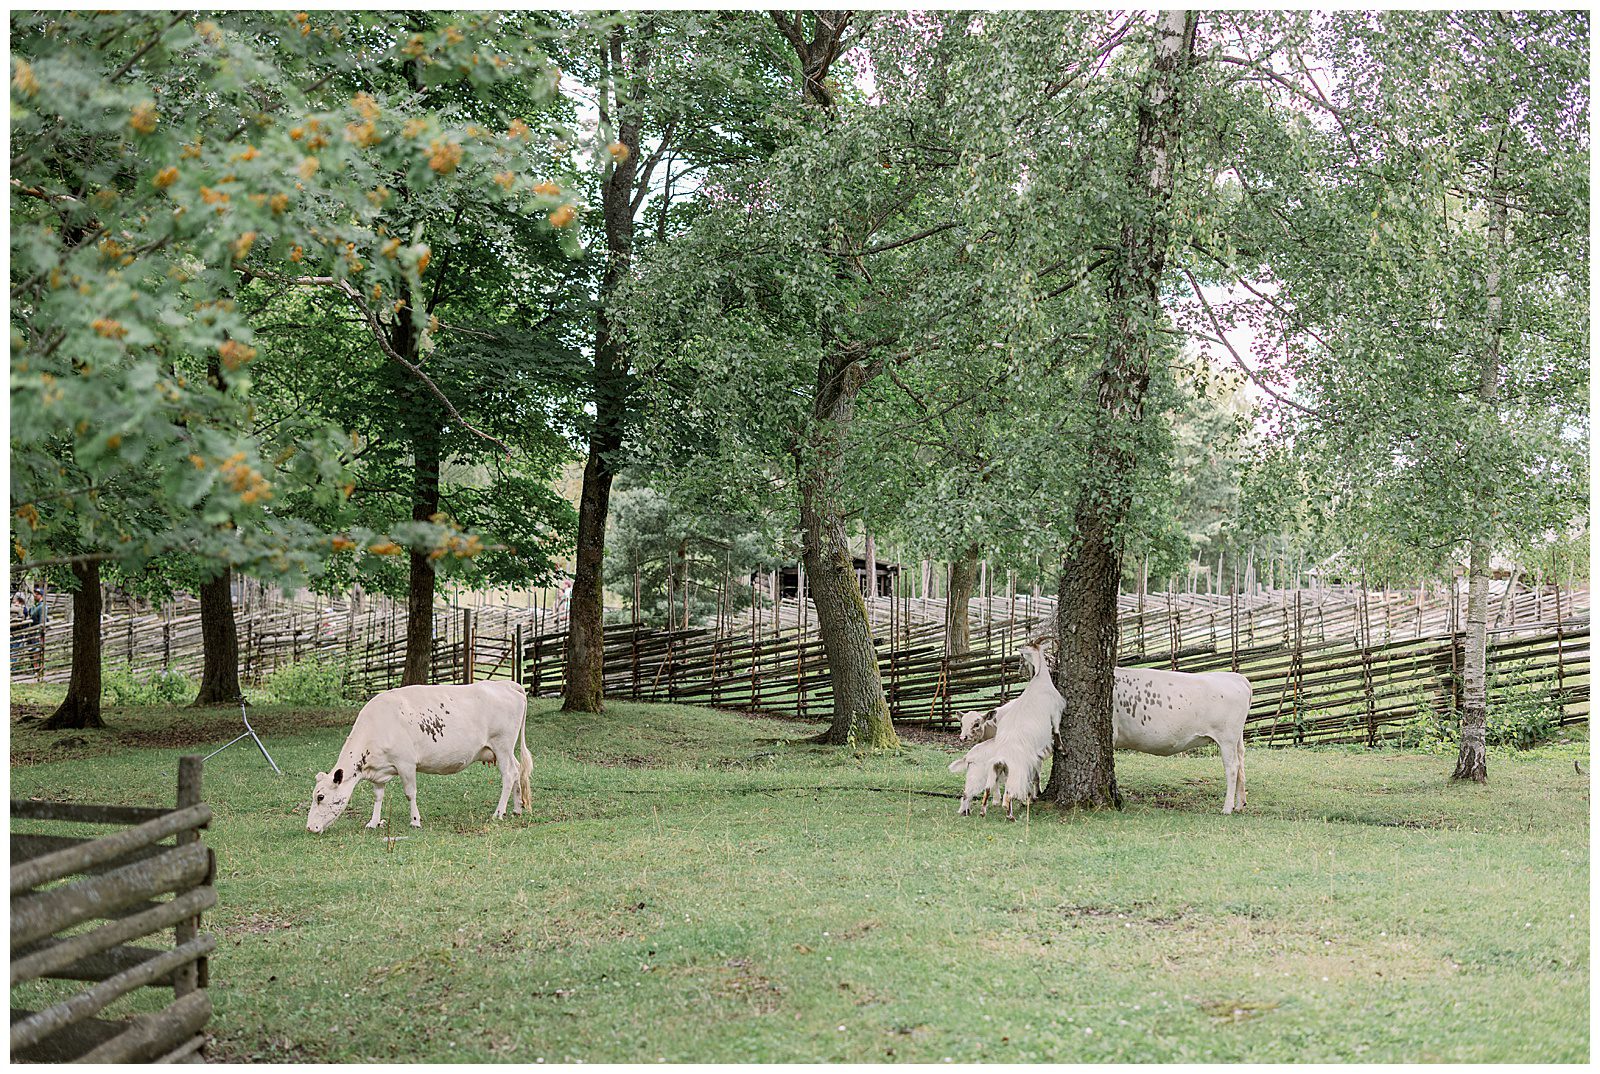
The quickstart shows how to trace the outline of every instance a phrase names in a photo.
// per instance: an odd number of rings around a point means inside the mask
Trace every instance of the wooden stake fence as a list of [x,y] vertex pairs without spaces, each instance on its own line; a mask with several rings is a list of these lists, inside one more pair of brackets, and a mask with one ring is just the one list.
[[[200,830],[211,822],[211,808],[201,801],[201,758],[187,755],[179,760],[177,809],[12,800],[11,821],[61,821],[132,826],[98,838],[11,832],[11,982],[15,1004],[18,987],[41,978],[89,982],[87,987],[60,1000],[58,990],[40,994],[54,1000],[38,1012],[13,1008],[10,1043],[13,1061],[105,1063],[199,1061],[212,1006],[207,993],[209,953],[216,948],[215,937],[199,932],[200,914],[216,904],[214,854],[200,842]],[[93,1017],[116,1000],[140,987],[172,988],[173,1001],[160,1011],[117,1021]],[[175,937],[171,949],[130,945],[127,941],[154,935],[170,927]],[[151,901],[170,891],[171,900]],[[80,926],[103,921],[85,932]]]

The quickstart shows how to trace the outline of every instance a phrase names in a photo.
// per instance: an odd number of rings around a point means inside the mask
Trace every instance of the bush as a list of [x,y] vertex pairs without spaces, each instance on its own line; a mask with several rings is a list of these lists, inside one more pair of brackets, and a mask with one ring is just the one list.
[[197,694],[197,685],[181,672],[169,669],[157,671],[140,680],[128,667],[110,669],[104,673],[102,680],[103,696],[113,705],[179,705],[191,701]]
[[295,706],[318,707],[342,706],[347,700],[346,693],[349,677],[348,668],[342,660],[309,657],[275,670],[265,681],[265,690],[279,703]]
[[[1561,730],[1559,709],[1547,693],[1513,689],[1491,700],[1486,729],[1486,746],[1520,750],[1527,750],[1555,737]],[[1452,752],[1459,746],[1460,714],[1454,710],[1436,711],[1423,699],[1418,702],[1417,714],[1400,725],[1398,733],[1391,741],[1398,746],[1434,753]]]
[[1488,719],[1486,737],[1488,745],[1526,750],[1554,737],[1559,728],[1560,713],[1549,699],[1518,692],[1491,708]]

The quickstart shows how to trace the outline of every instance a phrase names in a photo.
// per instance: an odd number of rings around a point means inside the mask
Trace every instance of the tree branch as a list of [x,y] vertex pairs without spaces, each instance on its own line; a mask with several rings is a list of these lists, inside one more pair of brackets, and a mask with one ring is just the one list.
[[1216,333],[1215,340],[1224,346],[1244,374],[1262,390],[1277,401],[1311,416],[1318,417],[1326,416],[1320,411],[1306,407],[1280,394],[1267,384],[1247,365],[1227,338],[1219,319],[1205,298],[1197,281],[1188,269],[1182,269],[1183,274],[1190,284],[1194,294],[1205,311]]
[[290,278],[283,282],[300,285],[332,287],[344,294],[365,318],[378,345],[389,358],[404,368],[424,384],[443,405],[451,418],[474,435],[499,447],[509,459],[512,454],[511,450],[503,441],[479,429],[463,417],[453,403],[419,364],[411,362],[394,349],[382,327],[358,290],[346,280],[338,280],[332,277],[307,276]]

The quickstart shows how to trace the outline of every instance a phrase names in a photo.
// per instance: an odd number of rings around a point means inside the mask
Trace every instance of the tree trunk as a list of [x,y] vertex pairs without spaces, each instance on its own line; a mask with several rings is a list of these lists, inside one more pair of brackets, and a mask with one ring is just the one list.
[[[618,106],[617,139],[630,150],[622,161],[613,161],[611,172],[601,185],[603,216],[607,242],[607,260],[599,286],[593,388],[595,423],[590,438],[580,500],[578,534],[565,657],[564,711],[595,713],[603,711],[604,604],[603,563],[610,494],[623,442],[629,395],[629,360],[614,323],[610,300],[629,271],[635,220],[634,190],[641,132],[637,87],[626,107]],[[605,71],[629,71],[623,57],[623,29],[612,30],[601,56]],[[642,83],[650,52],[642,42],[634,51],[632,75]],[[602,122],[610,119],[602,100]]]
[[98,560],[71,565],[78,587],[73,596],[72,662],[68,688],[63,702],[41,726],[45,730],[98,728],[105,726],[101,717],[102,647],[101,627],[102,597]]
[[1118,639],[1116,601],[1120,565],[1111,541],[1097,515],[1080,521],[1078,550],[1064,559],[1058,592],[1057,627],[1058,643],[1054,679],[1066,702],[1046,796],[1068,806],[1097,808],[1123,806],[1115,775],[1111,707]]
[[1163,11],[1156,18],[1151,64],[1139,104],[1135,147],[1126,182],[1137,207],[1123,219],[1118,255],[1110,264],[1107,295],[1110,321],[1104,361],[1095,381],[1096,409],[1087,456],[1101,464],[1086,482],[1074,510],[1075,543],[1063,560],[1057,612],[1059,651],[1054,681],[1067,702],[1055,748],[1049,792],[1063,807],[1101,808],[1122,803],[1115,781],[1111,703],[1117,644],[1117,598],[1120,576],[1120,531],[1130,505],[1129,481],[1138,463],[1129,446],[1129,430],[1141,421],[1149,381],[1152,339],[1166,322],[1157,293],[1170,239],[1165,217],[1175,184],[1178,143],[1183,121],[1184,82],[1192,62],[1196,19],[1191,11]]
[[819,741],[872,749],[898,747],[884,690],[864,598],[856,576],[843,513],[837,499],[844,456],[844,439],[853,415],[855,396],[861,386],[861,367],[852,355],[829,356],[820,362],[814,410],[814,428],[809,456],[797,459],[801,497],[802,558],[829,669],[834,699],[833,723]]
[[[409,554],[408,612],[405,660],[401,682],[403,686],[429,684],[431,679],[433,613],[435,593],[435,571],[426,551],[412,550]],[[438,431],[437,426],[420,430],[413,437],[414,474],[413,479],[413,521],[428,521],[439,511],[439,475],[441,460]]]
[[[848,344],[820,357],[808,440],[795,452],[801,499],[802,559],[817,616],[834,695],[833,721],[819,741],[870,748],[898,747],[882,683],[863,592],[856,575],[839,497],[845,445],[857,394],[865,382],[864,349]],[[801,68],[801,101],[820,110],[831,121],[834,100],[826,76],[841,51],[853,11],[813,11],[809,35],[801,13],[772,12],[769,16],[792,47]],[[843,256],[836,273],[847,285],[856,278]]]
[[[219,575],[201,584],[199,596],[203,657],[202,680],[194,703],[196,707],[227,703],[237,700],[242,694],[238,676],[239,653],[231,590],[231,568],[225,566]],[[219,356],[213,351],[207,361],[208,382],[219,392],[226,392],[227,386]]]
[[[1486,749],[1488,707],[1486,666],[1488,589],[1491,540],[1487,525],[1477,520],[1470,540],[1467,621],[1463,675],[1463,696],[1458,757],[1452,779],[1483,782],[1487,780]],[[1503,327],[1502,260],[1507,242],[1507,207],[1504,193],[1498,190],[1506,137],[1503,131],[1493,159],[1489,181],[1490,213],[1487,248],[1489,263],[1485,281],[1486,303],[1486,337],[1477,396],[1481,409],[1478,420],[1492,420],[1498,395],[1499,363]],[[1487,490],[1477,519],[1486,518],[1493,490]]]
[[194,703],[195,707],[235,702],[242,694],[238,673],[239,655],[231,587],[232,571],[225,567],[220,574],[200,586],[200,615],[203,651],[203,672],[198,694]]
[[976,591],[980,549],[975,542],[958,552],[952,561],[946,620],[946,631],[950,655],[954,657],[968,654],[971,648],[969,614],[969,603]]

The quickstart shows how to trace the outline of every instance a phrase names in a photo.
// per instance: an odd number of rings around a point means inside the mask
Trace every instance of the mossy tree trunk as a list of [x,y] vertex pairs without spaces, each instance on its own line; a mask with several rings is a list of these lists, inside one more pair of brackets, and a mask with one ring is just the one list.
[[946,614],[946,632],[949,654],[953,657],[966,655],[971,651],[969,604],[976,591],[980,553],[979,545],[973,543],[959,550],[951,562],[950,580]]
[[834,699],[833,721],[821,741],[867,748],[890,748],[898,745],[883,687],[866,605],[856,574],[839,495],[845,452],[845,437],[853,417],[855,397],[861,386],[862,368],[855,355],[846,350],[821,360],[813,411],[813,432],[809,446],[797,457],[801,502],[802,557],[828,664]]

